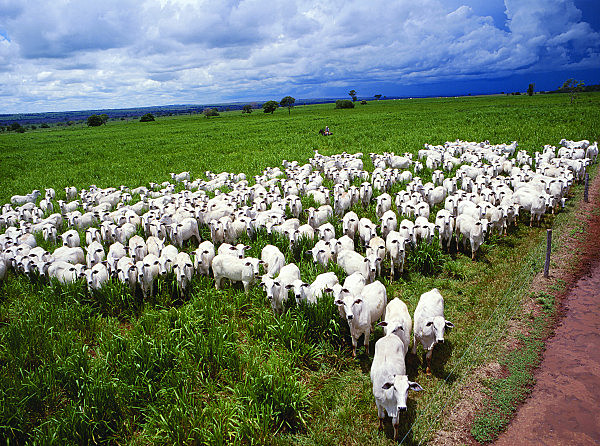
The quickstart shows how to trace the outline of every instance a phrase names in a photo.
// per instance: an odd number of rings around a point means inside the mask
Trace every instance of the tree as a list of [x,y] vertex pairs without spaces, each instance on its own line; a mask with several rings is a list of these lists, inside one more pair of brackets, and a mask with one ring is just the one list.
[[249,114],[253,112],[253,109],[251,104],[247,104],[245,105],[244,105],[242,110],[242,114],[245,113]]
[[205,108],[202,113],[206,118],[208,118],[212,116],[219,116],[219,113],[217,108]]
[[535,85],[534,83],[530,83],[528,86],[527,93],[529,96],[533,96],[534,92]]
[[353,89],[351,90],[350,90],[349,94],[352,98],[352,100],[354,103],[357,99],[357,94],[355,90]]
[[87,119],[87,125],[90,126],[100,126],[104,123],[103,122],[102,118],[98,115],[95,114],[90,116]]
[[568,78],[563,84],[563,86],[559,89],[566,92],[570,94],[570,103],[573,104],[573,102],[577,97],[579,92],[583,91],[584,87],[584,82],[576,80],[572,78]]
[[354,108],[355,106],[354,102],[349,100],[336,100],[336,104],[335,109],[341,109]]
[[148,113],[140,117],[140,122],[148,122],[155,121],[155,118],[153,114],[149,113]]
[[276,101],[271,100],[264,103],[262,107],[264,111],[264,113],[269,113],[273,114],[275,110],[279,107],[279,103]]
[[377,94],[373,96],[378,100],[381,100],[379,99],[383,96],[381,94]]
[[280,102],[280,106],[283,107],[287,107],[288,109],[288,114],[291,114],[291,110],[293,107],[296,99],[290,96],[285,96]]
[[100,117],[102,120],[102,122],[105,126],[107,122],[109,118],[110,117],[106,114],[101,114]]
[[12,131],[18,132],[23,127],[17,122],[15,122],[10,125],[9,129]]

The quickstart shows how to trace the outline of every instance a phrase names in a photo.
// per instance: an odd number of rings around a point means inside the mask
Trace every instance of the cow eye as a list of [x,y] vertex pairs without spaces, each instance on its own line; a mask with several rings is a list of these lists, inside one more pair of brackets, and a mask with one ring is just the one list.
[[431,326],[433,323],[434,322],[429,322],[425,325],[427,326]]

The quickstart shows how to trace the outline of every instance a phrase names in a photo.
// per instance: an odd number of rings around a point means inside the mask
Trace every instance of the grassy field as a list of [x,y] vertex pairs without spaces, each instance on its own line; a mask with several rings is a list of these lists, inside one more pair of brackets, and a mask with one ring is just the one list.
[[[196,277],[191,292],[180,300],[170,280],[159,281],[157,295],[145,301],[115,282],[101,292],[90,294],[82,283],[70,286],[48,285],[11,274],[0,286],[0,437],[19,443],[123,443],[391,445],[391,428],[380,434],[369,380],[370,355],[351,359],[348,329],[330,300],[325,299],[316,307],[291,307],[281,318],[274,317],[262,291],[256,286],[247,297],[239,288],[216,291],[210,279]],[[264,167],[280,165],[282,159],[305,161],[318,149],[320,153],[404,151],[415,152],[425,143],[437,144],[456,139],[497,142],[519,141],[519,147],[532,151],[565,138],[600,140],[600,94],[584,94],[573,107],[563,95],[430,99],[370,102],[353,110],[334,110],[332,104],[294,108],[290,116],[283,109],[270,116],[257,111],[246,117],[231,111],[211,120],[198,115],[162,118],[152,123],[116,121],[100,128],[63,128],[0,136],[0,203],[7,203],[12,194],[24,194],[35,188],[54,187],[59,191],[66,186],[136,186],[170,179],[169,172],[191,171],[193,177],[202,176],[205,170],[258,174]],[[457,326],[441,349],[435,348],[432,377],[425,376],[421,354],[407,356],[408,375],[426,390],[409,396],[409,409],[400,426],[408,444],[428,439],[456,398],[461,379],[475,366],[495,355],[493,347],[508,319],[517,312],[527,281],[540,266],[539,249],[545,230],[520,225],[506,237],[493,237],[482,249],[476,262],[453,248],[449,254],[422,246],[436,263],[435,274],[425,275],[412,265],[399,280],[382,279],[390,299],[399,295],[413,312],[421,293],[437,286],[446,299],[446,317]],[[305,281],[323,271],[297,251],[290,251],[281,241],[263,234],[251,242],[253,256],[268,242],[277,243],[300,267]],[[327,124],[335,135],[325,138],[316,132]],[[378,328],[371,338],[371,348],[382,333]],[[358,215],[372,215],[373,209],[357,209]]]

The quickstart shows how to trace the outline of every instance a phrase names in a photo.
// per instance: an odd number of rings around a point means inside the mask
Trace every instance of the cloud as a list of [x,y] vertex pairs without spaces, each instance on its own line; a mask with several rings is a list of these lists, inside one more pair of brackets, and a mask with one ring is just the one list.
[[506,0],[503,8],[480,0],[365,1],[361,0],[226,0],[217,2],[206,0],[116,0],[71,2],[67,0],[14,2],[0,0],[0,89],[13,92],[4,103],[6,111],[27,111],[76,108],[121,107],[173,103],[202,103],[236,99],[266,99],[273,95],[326,94],[333,88],[376,82],[410,85],[469,78],[495,79],[515,73],[565,69],[600,68],[600,34],[584,21],[573,0]]

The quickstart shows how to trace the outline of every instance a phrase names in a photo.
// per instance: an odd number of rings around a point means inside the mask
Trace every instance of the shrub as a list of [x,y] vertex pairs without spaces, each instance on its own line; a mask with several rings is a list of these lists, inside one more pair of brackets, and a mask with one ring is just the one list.
[[202,113],[204,116],[208,118],[211,117],[219,116],[219,113],[217,108],[205,108]]
[[424,241],[418,243],[414,248],[407,252],[407,258],[406,262],[412,271],[425,275],[433,275],[440,272],[444,263],[444,259],[445,255],[439,246],[439,242],[437,238],[434,238],[430,244]]
[[104,123],[103,122],[102,118],[98,115],[95,114],[90,116],[87,119],[87,125],[90,126],[100,126]]
[[155,118],[153,114],[149,113],[148,113],[140,117],[140,122],[148,122],[155,121]]
[[362,100],[361,103],[361,105],[367,105],[367,101],[366,100]]
[[354,108],[354,103],[350,100],[336,100],[335,110],[336,109],[347,109]]

